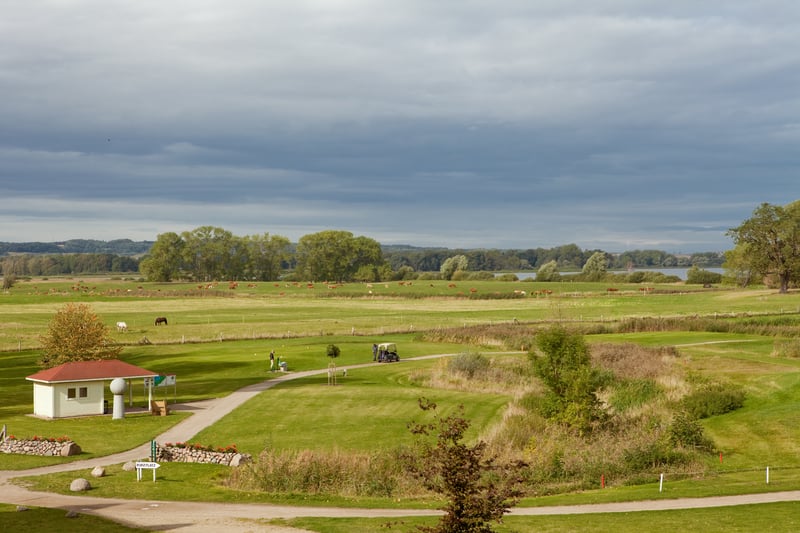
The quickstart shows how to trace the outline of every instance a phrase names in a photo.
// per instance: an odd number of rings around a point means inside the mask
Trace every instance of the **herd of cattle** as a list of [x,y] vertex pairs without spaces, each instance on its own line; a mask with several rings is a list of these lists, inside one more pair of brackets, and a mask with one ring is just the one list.
[[[116,322],[117,332],[127,332],[128,328],[127,323],[123,321]],[[154,322],[154,326],[164,325],[168,325],[167,317],[157,317]]]

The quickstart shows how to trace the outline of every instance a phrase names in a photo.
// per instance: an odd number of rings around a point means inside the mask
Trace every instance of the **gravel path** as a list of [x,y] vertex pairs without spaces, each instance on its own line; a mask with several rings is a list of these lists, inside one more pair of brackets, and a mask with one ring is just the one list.
[[[208,533],[223,531],[232,533],[259,532],[279,533],[302,531],[297,529],[259,524],[256,520],[279,518],[312,517],[377,517],[396,518],[404,516],[435,516],[439,511],[391,509],[367,509],[283,506],[264,504],[233,504],[194,502],[175,502],[117,499],[64,495],[31,491],[8,482],[11,478],[67,471],[90,470],[96,466],[108,466],[147,458],[150,453],[150,444],[146,443],[134,449],[108,456],[21,471],[0,471],[0,502],[32,507],[56,508],[101,516],[127,525],[151,530]],[[513,508],[511,515],[542,515],[682,509],[774,502],[800,501],[800,491],[704,498],[661,500],[585,505],[526,508]],[[327,372],[323,370],[278,374],[272,379],[246,387],[222,398],[170,407],[176,410],[192,410],[194,414],[156,438],[163,442],[188,441],[201,430],[217,421],[254,396],[282,382]],[[346,367],[349,371],[377,364],[377,362]]]

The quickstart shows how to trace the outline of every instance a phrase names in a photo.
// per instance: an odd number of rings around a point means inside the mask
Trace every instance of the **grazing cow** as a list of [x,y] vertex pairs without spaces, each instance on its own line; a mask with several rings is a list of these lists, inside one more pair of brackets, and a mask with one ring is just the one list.
[[168,322],[166,317],[157,317],[155,320],[155,326],[157,326],[161,324],[168,325]]
[[126,322],[121,321],[116,323],[117,331],[120,332],[126,332],[128,328]]

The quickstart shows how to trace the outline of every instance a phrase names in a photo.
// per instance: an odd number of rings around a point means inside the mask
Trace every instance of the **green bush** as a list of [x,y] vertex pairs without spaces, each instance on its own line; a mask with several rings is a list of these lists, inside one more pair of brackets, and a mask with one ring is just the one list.
[[687,275],[686,284],[695,284],[708,285],[722,282],[722,276],[720,273],[716,273],[701,269],[696,266],[693,266],[687,270]]
[[731,384],[719,383],[711,383],[704,385],[700,388],[686,396],[681,402],[681,407],[691,416],[696,419],[700,419],[722,414],[735,410],[743,406],[745,395],[744,391]]
[[327,347],[326,352],[328,357],[333,358],[337,358],[340,354],[340,349],[337,345],[331,344],[330,343]]
[[691,414],[684,412],[676,414],[667,430],[668,441],[672,446],[687,448],[701,448],[710,450],[713,449],[713,444],[705,434],[704,430],[696,418],[694,418]]
[[499,281],[519,281],[519,279],[517,275],[512,273],[505,273],[496,277],[495,279]]
[[474,352],[465,352],[452,357],[448,362],[448,369],[454,372],[462,373],[469,378],[474,377],[477,373],[486,371],[489,367],[490,363],[488,359],[480,353]]
[[671,448],[659,442],[650,442],[638,447],[630,448],[623,453],[623,462],[628,469],[633,472],[641,472],[650,470],[654,470],[661,467],[680,464],[686,461],[686,456],[679,451]]

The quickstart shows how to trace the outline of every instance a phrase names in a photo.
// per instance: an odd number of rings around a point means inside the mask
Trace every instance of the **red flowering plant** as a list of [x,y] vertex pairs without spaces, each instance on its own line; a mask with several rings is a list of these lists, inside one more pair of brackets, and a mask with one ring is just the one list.
[[[69,437],[65,435],[58,437],[46,437],[35,435],[27,439],[28,440],[36,442],[47,442],[56,443],[54,442],[62,443],[72,441]],[[12,439],[17,439],[12,434],[7,438]]]
[[168,442],[164,444],[165,448],[175,447],[173,448],[187,448],[195,450],[214,452],[214,451],[224,453],[239,453],[235,443],[222,447],[215,447],[212,445],[203,445],[198,443],[180,442],[172,443]]

